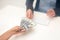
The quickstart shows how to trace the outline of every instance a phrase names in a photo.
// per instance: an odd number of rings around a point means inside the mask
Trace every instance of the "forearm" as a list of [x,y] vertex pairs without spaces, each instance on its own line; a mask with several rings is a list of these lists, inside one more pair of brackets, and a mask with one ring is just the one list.
[[[6,32],[0,36],[0,40],[8,40],[12,35],[20,33],[22,33],[26,30],[23,30],[20,26],[16,26]],[[24,31],[21,31],[22,30]]]
[[27,10],[30,9],[33,11],[33,4],[34,0],[26,0],[26,6]]
[[0,40],[7,40],[15,33],[11,31],[8,31],[6,32],[2,35],[0,36]]

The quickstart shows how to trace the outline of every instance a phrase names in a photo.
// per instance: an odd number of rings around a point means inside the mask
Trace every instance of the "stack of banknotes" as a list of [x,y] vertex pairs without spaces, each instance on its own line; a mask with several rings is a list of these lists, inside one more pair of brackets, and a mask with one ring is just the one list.
[[20,26],[25,29],[28,30],[30,30],[34,25],[35,27],[35,23],[30,19],[26,18],[22,18]]

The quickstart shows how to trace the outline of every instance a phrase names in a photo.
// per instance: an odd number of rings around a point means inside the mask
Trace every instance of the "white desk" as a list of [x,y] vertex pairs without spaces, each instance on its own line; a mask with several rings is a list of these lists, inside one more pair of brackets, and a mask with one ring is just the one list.
[[[51,20],[48,25],[44,25],[43,24],[41,25],[38,22],[36,26],[32,28],[35,30],[25,35],[22,35],[22,36],[15,36],[15,37],[12,37],[9,40],[60,40],[60,18],[59,17],[58,18],[55,18]],[[25,9],[24,8],[19,8],[19,7],[10,6],[10,5],[7,6],[4,8],[0,10],[0,35],[8,30],[11,28],[17,25],[20,25],[20,21],[22,17],[24,17],[25,16]],[[40,18],[42,17],[43,18],[45,17],[45,20],[46,20],[46,17],[45,16],[47,15],[43,14],[42,13],[39,15],[40,16]],[[35,14],[35,16],[39,17],[37,15],[39,14]],[[37,21],[40,22],[41,20]],[[45,15],[45,16],[44,15]],[[48,23],[48,22],[47,22]]]

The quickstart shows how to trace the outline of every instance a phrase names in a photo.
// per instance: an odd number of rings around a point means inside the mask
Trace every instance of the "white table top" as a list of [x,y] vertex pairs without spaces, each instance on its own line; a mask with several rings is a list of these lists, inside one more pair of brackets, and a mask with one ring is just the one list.
[[[41,14],[38,14],[38,12],[35,12],[36,14],[35,14],[35,19],[34,20],[38,20],[39,19],[39,21],[36,23],[37,24],[35,27],[33,27],[34,30],[31,32],[26,34],[26,35],[22,35],[22,36],[15,36],[15,37],[11,37],[10,40],[60,40],[60,17],[57,17],[51,20],[47,18],[46,14],[43,14],[41,13]],[[22,17],[25,17],[25,9],[24,8],[14,7],[14,6],[10,6],[10,5],[7,6],[4,8],[0,10],[0,35],[8,30],[17,25],[20,25],[20,22]],[[38,19],[36,19],[37,17]],[[40,22],[39,24],[38,22]],[[39,19],[39,18],[41,18]],[[40,24],[40,23],[42,23]],[[41,19],[41,20],[40,20]],[[46,23],[46,24],[45,23]],[[49,24],[48,23],[49,23]],[[44,25],[45,24],[45,25]]]

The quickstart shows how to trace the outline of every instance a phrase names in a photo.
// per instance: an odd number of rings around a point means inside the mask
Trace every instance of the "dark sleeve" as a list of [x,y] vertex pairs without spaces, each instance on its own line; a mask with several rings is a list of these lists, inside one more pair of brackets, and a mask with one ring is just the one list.
[[55,8],[54,10],[56,14],[56,16],[60,16],[60,8]]
[[56,16],[60,16],[60,0],[56,0],[56,8],[54,8],[54,10],[56,14]]
[[30,9],[33,11],[33,1],[35,0],[26,0],[26,6],[27,10]]
[[60,0],[56,0],[56,8],[60,8]]

